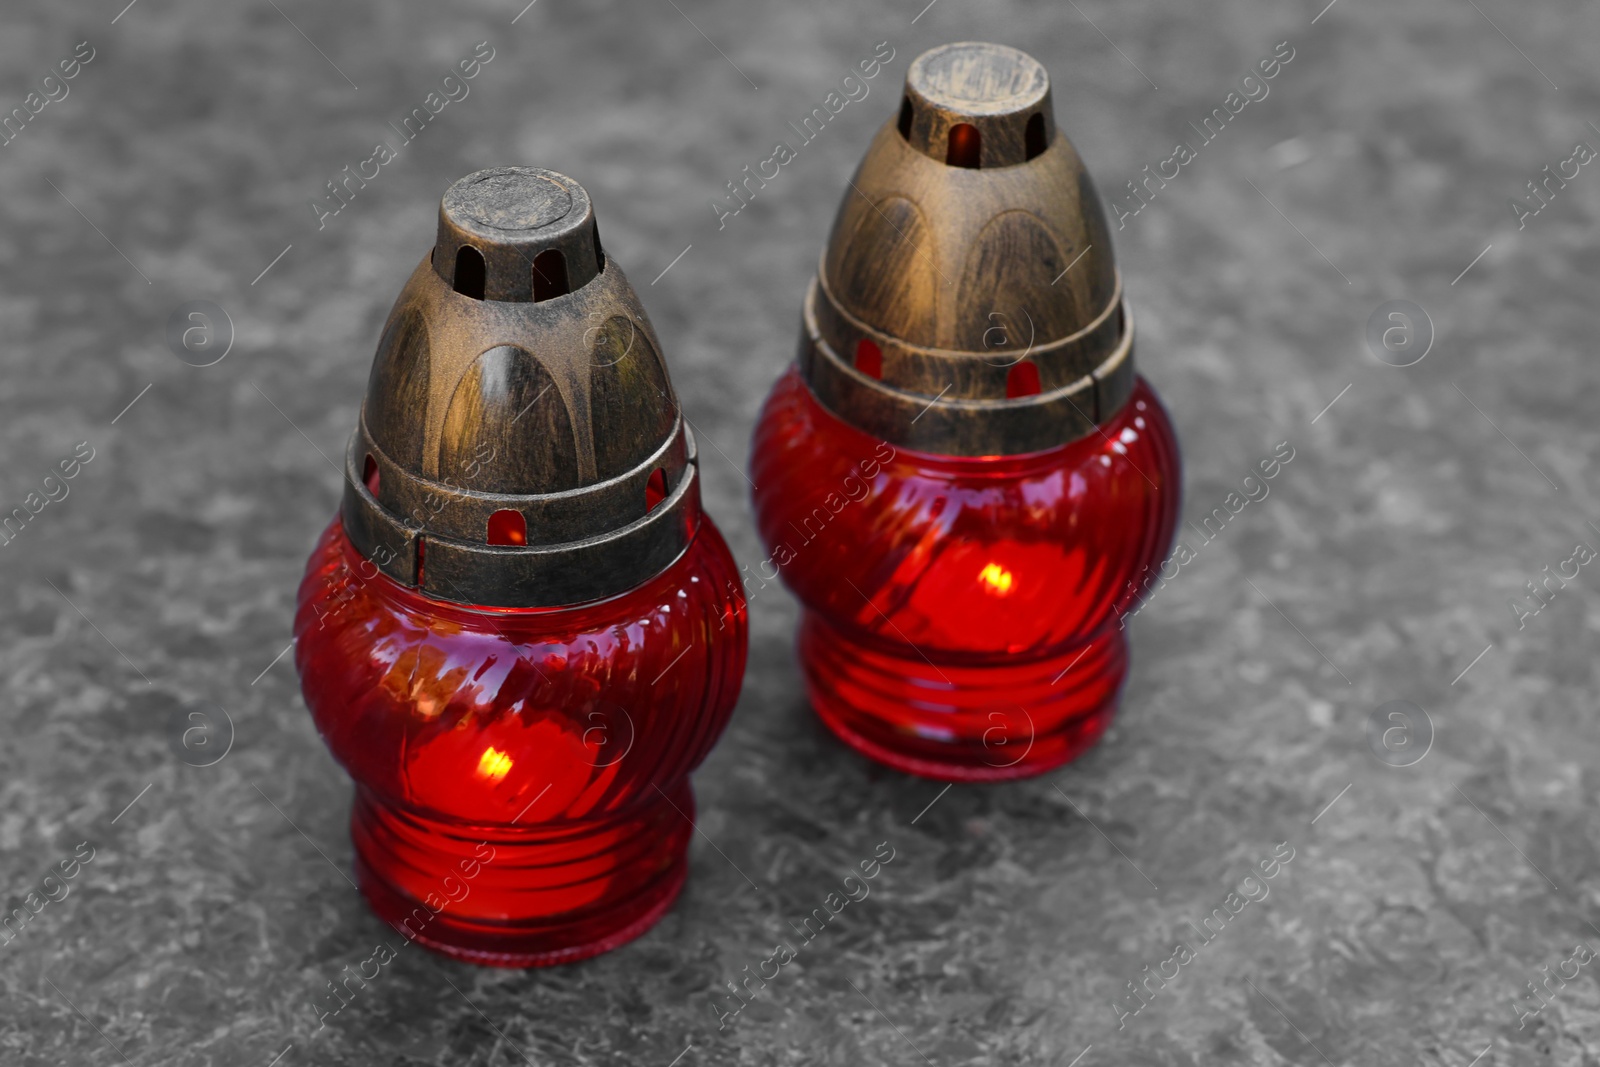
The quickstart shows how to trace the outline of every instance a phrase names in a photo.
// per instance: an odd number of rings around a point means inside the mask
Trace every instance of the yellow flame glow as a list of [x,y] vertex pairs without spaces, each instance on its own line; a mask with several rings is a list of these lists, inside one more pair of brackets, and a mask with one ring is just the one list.
[[1014,578],[1011,572],[996,562],[988,562],[981,571],[979,576],[980,580],[986,584],[990,592],[1002,596],[1008,594],[1014,584]]
[[491,746],[484,751],[477,767],[477,775],[492,784],[497,783],[504,778],[513,766],[513,762],[510,757]]

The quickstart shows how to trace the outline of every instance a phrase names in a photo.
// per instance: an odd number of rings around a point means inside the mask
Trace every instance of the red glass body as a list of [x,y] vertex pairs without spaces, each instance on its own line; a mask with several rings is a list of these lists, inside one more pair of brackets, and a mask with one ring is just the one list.
[[804,605],[800,652],[812,705],[832,731],[859,752],[901,770],[942,780],[998,780],[1042,773],[1077,756],[1100,738],[1114,713],[1128,662],[1122,617],[1133,607],[1171,545],[1181,497],[1179,455],[1168,415],[1142,378],[1124,407],[1097,432],[1053,450],[1020,456],[952,457],[897,449],[844,423],[821,406],[792,367],[772,391],[757,425],[751,458],[757,525],[771,555],[763,579],[775,569]]
[[296,660],[306,701],[325,743],[358,784],[351,822],[360,889],[376,912],[407,936],[449,956],[496,966],[535,966],[574,961],[608,950],[643,933],[668,909],[683,883],[695,808],[687,774],[701,762],[726,724],[741,686],[747,640],[745,609],[732,556],[712,522],[703,517],[689,549],[663,573],[624,595],[584,605],[554,609],[475,608],[432,600],[383,576],[350,545],[337,517],[318,542],[298,593]]

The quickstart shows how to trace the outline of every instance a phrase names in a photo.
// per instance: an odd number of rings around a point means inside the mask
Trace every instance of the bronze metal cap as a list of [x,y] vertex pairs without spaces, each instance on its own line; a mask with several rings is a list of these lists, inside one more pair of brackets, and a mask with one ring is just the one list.
[[1124,404],[1133,386],[1132,335],[1101,200],[1073,146],[1055,127],[1048,74],[1033,57],[1006,46],[970,42],[939,46],[912,61],[899,114],[879,131],[849,186],[804,309],[798,366],[817,398],[842,419],[896,445],[950,455],[1016,454],[1053,448],[1091,432]]
[[348,537],[383,573],[434,598],[489,606],[538,607],[581,603],[619,594],[654,576],[678,558],[693,537],[700,515],[696,454],[649,320],[621,269],[603,254],[589,196],[576,181],[550,170],[495,167],[455,182],[442,199],[436,246],[416,268],[390,313],[375,357],[359,424],[347,450],[342,518]]

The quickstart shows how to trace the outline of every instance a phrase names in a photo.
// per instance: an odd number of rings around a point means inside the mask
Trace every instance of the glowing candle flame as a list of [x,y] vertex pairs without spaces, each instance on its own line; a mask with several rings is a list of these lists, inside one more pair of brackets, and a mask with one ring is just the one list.
[[981,581],[985,583],[989,591],[997,595],[1004,596],[1011,590],[1014,580],[1012,573],[997,562],[989,562],[981,571],[979,577]]
[[492,784],[498,783],[505,777],[512,767],[513,762],[510,757],[491,746],[484,751],[477,767],[477,775]]

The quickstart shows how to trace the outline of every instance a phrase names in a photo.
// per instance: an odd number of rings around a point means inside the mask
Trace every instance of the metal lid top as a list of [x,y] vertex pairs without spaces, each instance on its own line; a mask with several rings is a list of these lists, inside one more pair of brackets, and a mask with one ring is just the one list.
[[344,523],[354,545],[386,574],[433,597],[479,605],[525,607],[572,604],[614,595],[640,584],[677,558],[692,536],[700,515],[694,449],[648,318],[621,270],[603,254],[589,196],[578,183],[552,170],[497,167],[462,178],[443,196],[435,249],[415,270],[392,309],[376,353],[360,422],[347,455]]
[[[911,105],[909,128],[902,133],[911,145],[934,159],[968,167],[991,167],[1021,164],[1044,150],[1055,133],[1048,75],[1044,67],[1030,55],[1005,46],[971,41],[941,45],[918,56],[908,69],[904,102]],[[977,141],[965,140],[965,133],[952,144],[950,130],[960,124],[971,124],[979,135]],[[1030,121],[1034,145],[1030,154]],[[954,147],[957,160],[950,159]]]
[[909,67],[900,113],[876,135],[844,198],[805,311],[800,367],[818,398],[843,419],[896,444],[953,455],[1011,454],[1051,448],[1088,433],[1120,407],[1132,388],[1131,324],[1124,311],[1108,226],[1098,195],[1072,144],[1055,127],[1048,74],[1035,59],[1015,49],[986,43],[955,43],[924,52]]
[[[553,171],[521,167],[486,169],[458,180],[442,198],[433,264],[443,280],[461,292],[491,300],[517,302],[547,300],[581,288],[604,269],[597,226],[587,192],[574,180]],[[478,260],[458,261],[463,248],[474,249],[483,259],[483,283],[477,283]],[[455,286],[461,268],[467,271],[460,279],[466,287]]]

